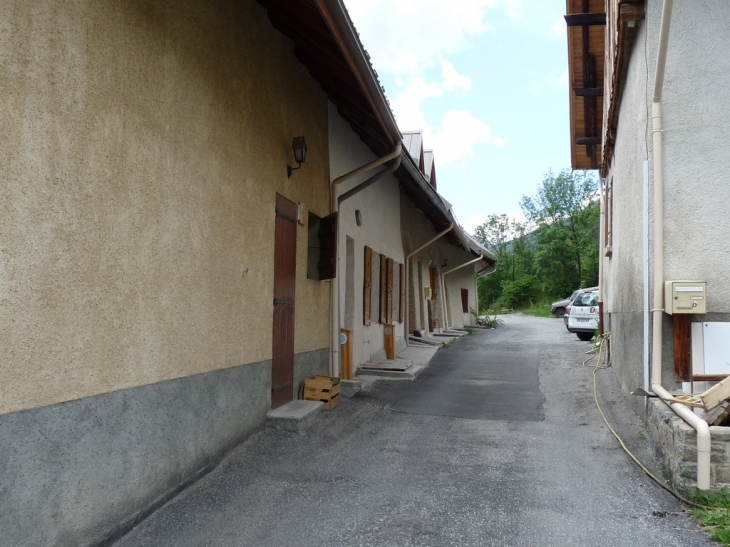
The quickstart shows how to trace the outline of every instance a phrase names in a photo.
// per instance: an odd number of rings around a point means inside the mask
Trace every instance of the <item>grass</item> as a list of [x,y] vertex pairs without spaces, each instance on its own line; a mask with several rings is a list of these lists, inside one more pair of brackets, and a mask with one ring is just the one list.
[[526,315],[534,316],[539,317],[553,317],[553,314],[551,312],[551,305],[546,303],[544,304],[537,304],[526,307],[520,310],[519,311]]
[[692,508],[691,513],[701,524],[705,532],[709,534],[711,538],[726,547],[730,547],[730,493],[725,486],[717,493],[707,494],[697,490],[690,495],[691,501],[713,507],[713,509],[706,509]]
[[487,315],[502,315],[516,313],[524,313],[522,314],[538,317],[553,317],[551,310],[551,304],[547,303],[539,303],[537,304],[533,304],[520,308],[514,309],[498,308],[498,307],[487,309]]

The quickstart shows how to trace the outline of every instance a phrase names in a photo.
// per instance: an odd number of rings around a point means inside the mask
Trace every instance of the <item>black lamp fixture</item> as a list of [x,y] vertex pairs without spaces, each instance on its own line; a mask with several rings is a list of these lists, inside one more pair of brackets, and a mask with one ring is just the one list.
[[299,165],[296,167],[292,167],[287,164],[287,175],[289,179],[291,176],[293,171],[299,169],[303,163],[305,163],[307,148],[304,136],[293,138],[292,144],[292,148],[294,152],[295,160]]

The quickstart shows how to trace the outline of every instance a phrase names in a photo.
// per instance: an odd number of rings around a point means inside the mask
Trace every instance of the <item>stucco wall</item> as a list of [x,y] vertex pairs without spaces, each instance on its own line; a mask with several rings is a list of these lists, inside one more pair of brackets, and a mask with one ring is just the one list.
[[[374,320],[369,326],[363,324],[364,247],[369,246],[376,253],[385,255],[395,261],[394,277],[398,275],[397,264],[404,262],[400,223],[400,198],[399,183],[393,175],[389,175],[343,202],[339,212],[339,257],[337,282],[340,296],[340,315],[343,327],[353,329],[353,370],[373,358],[384,358],[383,325]],[[336,105],[329,103],[330,178],[334,179],[376,159],[374,155],[337,111]],[[353,303],[352,324],[346,324],[346,282],[347,274],[346,245],[349,236],[354,244],[352,281],[353,287]],[[340,196],[385,168],[381,166],[342,183],[338,191]],[[373,257],[373,304],[371,316],[378,317],[378,281],[379,264]],[[397,340],[403,340],[403,324],[397,322],[398,308],[394,299],[393,315]],[[356,226],[355,210],[361,211],[362,225]]]
[[[665,279],[705,280],[708,284],[708,310],[722,317],[730,312],[730,287],[724,282],[730,259],[726,238],[730,230],[730,187],[724,183],[726,158],[724,142],[730,137],[730,88],[724,84],[730,67],[730,59],[724,54],[730,47],[730,5],[720,0],[707,0],[690,4],[678,3],[674,5],[668,52],[664,90],[665,198]],[[619,115],[615,157],[609,175],[614,184],[613,257],[604,261],[606,288],[604,299],[608,311],[612,314],[611,325],[614,341],[614,365],[623,385],[629,387],[644,376],[641,370],[643,355],[642,227],[642,163],[648,158],[650,171],[650,220],[654,213],[651,198],[653,187],[651,120],[646,118],[651,105],[662,2],[648,1],[646,21],[642,23],[631,57],[626,85]],[[670,317],[664,316],[664,359],[663,376],[667,385],[672,388],[673,374]]]
[[[130,1],[23,2],[6,0],[0,20],[0,49],[3,53],[0,93],[6,106],[0,110],[0,187],[0,337],[2,341],[0,414],[267,359],[271,356],[274,213],[276,191],[323,214],[327,210],[329,173],[326,96],[293,56],[291,44],[273,29],[262,7],[253,1],[174,2]],[[299,227],[295,352],[328,347],[328,285],[306,279],[307,228]],[[291,138],[305,134],[309,150],[306,164],[287,180],[285,166],[292,161]]]

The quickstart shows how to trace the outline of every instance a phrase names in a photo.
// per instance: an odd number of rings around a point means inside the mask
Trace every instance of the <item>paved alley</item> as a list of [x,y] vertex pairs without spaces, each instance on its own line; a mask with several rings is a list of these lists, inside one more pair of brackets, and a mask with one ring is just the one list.
[[[689,546],[714,545],[682,511],[680,504],[650,481],[625,455],[602,421],[593,401],[592,370],[581,364],[590,345],[567,333],[560,319],[507,316],[503,328],[480,330],[439,351],[429,365],[414,381],[380,381],[330,412],[324,412],[305,436],[262,429],[234,450],[216,469],[167,504],[116,543],[116,547],[149,546],[437,546]],[[600,397],[605,410],[633,450],[646,462],[651,459],[648,443],[642,439],[640,421],[625,407],[608,371],[599,372]]]

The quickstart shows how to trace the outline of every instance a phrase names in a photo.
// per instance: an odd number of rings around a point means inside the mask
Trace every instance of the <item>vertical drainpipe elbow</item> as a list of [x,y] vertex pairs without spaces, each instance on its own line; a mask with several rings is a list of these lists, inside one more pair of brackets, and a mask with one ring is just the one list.
[[672,401],[671,394],[662,387],[662,338],[664,267],[664,213],[663,120],[662,98],[664,77],[673,4],[673,0],[664,0],[652,103],[652,136],[654,200],[653,235],[654,244],[653,261],[654,259],[652,326],[652,367],[651,374],[652,390],[697,432],[697,487],[701,490],[708,490],[710,486],[710,464],[711,438],[708,424],[686,406]]

